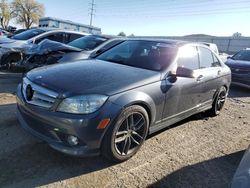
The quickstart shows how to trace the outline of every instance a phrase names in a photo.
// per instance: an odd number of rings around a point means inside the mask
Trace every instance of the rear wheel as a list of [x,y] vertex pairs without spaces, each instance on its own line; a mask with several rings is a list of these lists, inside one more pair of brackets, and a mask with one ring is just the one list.
[[109,128],[104,138],[102,146],[102,154],[108,159],[112,161],[119,162],[125,161],[134,155],[139,150],[143,143],[147,135],[149,124],[149,120],[148,115],[146,111],[143,107],[136,105],[127,108],[120,114],[115,124]]
[[217,95],[214,100],[213,104],[212,109],[208,111],[209,113],[209,115],[214,116],[220,115],[219,114],[222,109],[223,109],[227,95],[227,91],[225,87],[223,87],[225,86],[221,87]]

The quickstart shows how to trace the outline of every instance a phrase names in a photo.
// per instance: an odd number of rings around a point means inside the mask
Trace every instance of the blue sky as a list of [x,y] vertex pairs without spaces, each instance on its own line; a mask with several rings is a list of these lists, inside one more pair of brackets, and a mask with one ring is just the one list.
[[[148,35],[163,36],[195,34],[201,33],[222,36],[230,36],[235,32],[239,32],[246,36],[250,36],[250,26],[249,22],[250,14],[250,0],[167,0],[127,0],[123,1],[113,0],[95,0],[96,8],[95,16],[93,20],[93,25],[102,28],[102,32],[108,34],[117,34],[121,31],[123,31],[128,35],[132,33],[136,35]],[[44,4],[46,9],[46,16],[56,17],[86,24],[89,24],[90,17],[88,14],[89,4],[92,0],[38,0],[39,2]]]

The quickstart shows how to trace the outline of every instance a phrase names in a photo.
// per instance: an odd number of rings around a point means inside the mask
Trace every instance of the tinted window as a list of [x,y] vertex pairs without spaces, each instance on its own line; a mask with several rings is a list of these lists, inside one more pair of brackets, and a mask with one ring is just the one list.
[[205,68],[212,67],[214,62],[213,56],[212,52],[208,49],[207,48],[199,47],[200,63],[200,68]]
[[35,43],[37,44],[41,42],[42,40],[47,39],[58,42],[60,42],[64,43],[64,33],[54,33],[56,34],[51,34],[38,39],[36,39]]
[[107,40],[107,39],[102,37],[96,36],[84,36],[86,37],[82,37],[73,41],[69,43],[68,44],[68,45],[79,48],[85,50],[91,50],[95,48]]
[[241,50],[241,51],[235,54],[235,55],[231,58],[235,60],[250,61],[250,50]]
[[97,59],[108,61],[116,63],[123,64],[135,67],[159,71],[165,68],[172,62],[176,55],[176,47],[170,44],[152,41],[140,41],[132,40],[130,41],[126,41],[116,46],[97,56]]
[[199,68],[199,62],[197,48],[192,46],[186,46],[188,47],[184,47],[180,48],[179,53],[179,57],[177,62],[178,66],[187,68],[193,70],[195,70]]
[[27,40],[36,36],[40,34],[45,32],[44,30],[38,29],[31,29],[20,33],[13,36],[12,37],[13,39],[20,40]]
[[69,34],[68,32],[67,37],[67,41],[70,42],[75,40],[81,37],[83,37],[83,35],[77,34]]

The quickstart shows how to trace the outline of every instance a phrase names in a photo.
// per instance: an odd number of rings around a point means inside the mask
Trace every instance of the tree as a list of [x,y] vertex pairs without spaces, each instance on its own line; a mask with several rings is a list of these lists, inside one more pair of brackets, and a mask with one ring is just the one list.
[[126,34],[123,32],[121,32],[117,35],[119,36],[126,37]]
[[236,38],[242,37],[242,34],[238,32],[237,32],[233,34],[233,37]]
[[13,17],[11,16],[12,14],[9,4],[6,0],[1,0],[0,5],[0,20],[1,26],[3,29],[7,29],[11,18]]
[[14,0],[12,3],[13,17],[15,17],[18,24],[23,24],[28,30],[33,24],[37,24],[40,18],[44,16],[44,5],[39,3],[35,0]]

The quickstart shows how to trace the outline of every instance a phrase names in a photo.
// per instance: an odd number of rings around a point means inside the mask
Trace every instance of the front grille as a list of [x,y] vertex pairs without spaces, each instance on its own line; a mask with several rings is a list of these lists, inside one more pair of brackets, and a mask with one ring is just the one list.
[[[22,91],[24,97],[26,102],[30,104],[46,108],[51,108],[53,105],[58,95],[56,92],[49,90],[43,87],[33,83],[29,80],[27,78],[23,78]],[[32,96],[27,96],[27,91],[28,85],[32,90]]]

